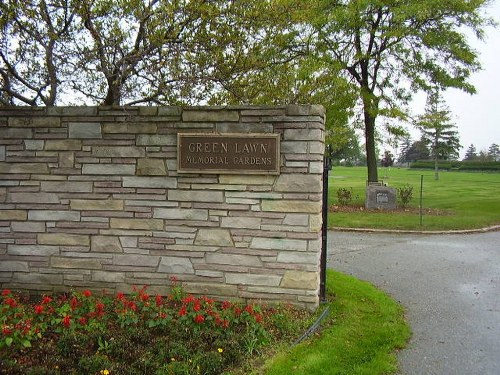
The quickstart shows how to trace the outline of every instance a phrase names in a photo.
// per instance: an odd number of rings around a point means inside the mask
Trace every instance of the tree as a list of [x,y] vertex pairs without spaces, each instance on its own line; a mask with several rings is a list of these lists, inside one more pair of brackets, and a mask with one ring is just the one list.
[[398,161],[400,163],[406,163],[410,161],[407,158],[408,151],[410,150],[412,144],[412,140],[410,136],[407,136],[403,138],[403,140],[400,151]]
[[312,23],[318,34],[318,50],[323,60],[341,70],[357,90],[360,106],[363,116],[368,166],[368,182],[378,181],[375,140],[377,131],[376,123],[379,116],[407,120],[407,113],[404,107],[411,98],[411,93],[420,90],[428,91],[436,87],[455,87],[474,94],[475,89],[468,81],[470,74],[480,68],[476,53],[468,44],[464,31],[468,29],[481,39],[483,28],[492,21],[481,16],[480,10],[488,2],[484,0],[424,1],[337,0],[319,2],[317,15]]
[[430,157],[430,152],[424,139],[422,139],[412,143],[411,147],[408,150],[405,156],[405,160],[408,162],[415,162],[419,160],[428,160]]
[[489,147],[488,152],[488,156],[490,156],[491,157],[493,161],[499,161],[500,159],[500,149],[498,145],[499,144],[494,143]]
[[422,133],[422,138],[430,148],[430,152],[435,164],[435,179],[439,180],[438,167],[438,160],[458,159],[458,150],[462,147],[459,142],[459,136],[455,126],[451,121],[450,115],[450,111],[441,99],[439,90],[435,90],[428,95],[426,107],[426,113],[418,117],[417,124]]
[[466,161],[471,161],[477,159],[477,154],[475,146],[472,143],[467,150],[465,156],[463,160]]

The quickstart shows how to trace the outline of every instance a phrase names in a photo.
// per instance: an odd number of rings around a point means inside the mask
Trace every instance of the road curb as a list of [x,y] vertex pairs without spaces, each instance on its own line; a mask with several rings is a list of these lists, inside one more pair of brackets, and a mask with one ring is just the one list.
[[491,232],[500,230],[500,225],[495,225],[493,226],[476,229],[461,230],[435,231],[403,230],[380,229],[366,228],[358,228],[338,227],[328,228],[332,231],[349,232],[377,233],[384,233],[407,234],[425,234],[430,235],[437,234],[435,235],[450,234],[470,234]]

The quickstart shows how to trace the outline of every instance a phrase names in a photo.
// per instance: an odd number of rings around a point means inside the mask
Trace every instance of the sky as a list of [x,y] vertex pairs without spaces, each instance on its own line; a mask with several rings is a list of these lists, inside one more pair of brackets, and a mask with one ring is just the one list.
[[[487,151],[492,143],[500,144],[500,0],[495,0],[485,9],[487,16],[494,18],[499,25],[495,28],[491,27],[486,29],[484,42],[474,38],[470,38],[470,43],[479,53],[479,58],[482,66],[482,70],[473,74],[470,81],[476,88],[477,92],[474,96],[453,88],[448,90],[442,95],[452,113],[452,119],[456,126],[460,136],[460,142],[463,147],[460,151],[460,158],[464,157],[465,153],[472,143],[475,147],[478,154],[482,149]],[[425,97],[415,103],[414,109],[420,113],[424,113]],[[413,138],[420,138],[420,132],[412,133]]]

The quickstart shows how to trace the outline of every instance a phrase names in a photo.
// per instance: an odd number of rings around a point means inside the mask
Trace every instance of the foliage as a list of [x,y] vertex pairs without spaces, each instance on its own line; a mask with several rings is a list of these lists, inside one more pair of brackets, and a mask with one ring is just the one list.
[[[441,170],[464,171],[500,171],[500,162],[488,161],[438,161],[438,168]],[[415,169],[434,169],[435,165],[432,161],[424,161],[418,161],[410,163],[410,168]]]
[[252,304],[243,305],[227,301],[217,302],[212,299],[185,294],[177,284],[168,296],[149,295],[146,288],[136,289],[129,296],[119,292],[116,296],[106,295],[97,296],[89,290],[58,296],[43,296],[39,301],[32,303],[23,300],[9,290],[4,290],[0,297],[0,370],[0,374],[57,372],[94,374],[101,373],[121,374],[152,373],[187,374],[221,374],[225,368],[239,365],[242,361],[278,339],[289,340],[300,324],[274,324],[275,320],[294,321],[295,310],[283,307],[268,308]]
[[408,207],[413,197],[413,186],[407,184],[403,186],[398,188],[397,187],[397,191],[398,201],[399,201],[401,206],[404,208]]
[[[368,181],[378,181],[375,143],[377,132],[376,122],[379,117],[407,121],[407,111],[405,107],[414,92],[418,90],[430,91],[435,87],[454,87],[473,93],[475,88],[468,82],[470,74],[479,68],[476,52],[470,48],[464,31],[468,29],[482,38],[483,28],[491,22],[481,16],[480,11],[487,0],[442,2],[430,0],[416,2],[398,1],[387,3],[374,0],[319,1],[311,22],[317,33],[317,54],[325,63],[340,70],[356,92],[365,132],[368,167]],[[402,128],[388,123],[388,132],[404,135]]]
[[394,164],[394,160],[393,156],[391,152],[386,150],[382,159],[381,160],[381,166],[386,167],[390,167]]
[[472,143],[467,150],[465,156],[463,160],[466,161],[471,161],[477,158],[477,154],[475,146]]
[[353,196],[353,192],[352,189],[340,188],[337,191],[338,204],[345,206],[350,204],[352,200]]

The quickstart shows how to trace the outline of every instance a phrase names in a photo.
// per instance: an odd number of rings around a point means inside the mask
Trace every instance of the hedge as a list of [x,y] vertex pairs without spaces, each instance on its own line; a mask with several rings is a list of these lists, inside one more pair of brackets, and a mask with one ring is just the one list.
[[[449,170],[472,171],[500,171],[500,162],[496,161],[438,161],[438,168],[441,170]],[[435,169],[434,161],[430,160],[422,160],[410,163],[410,168],[419,169]]]

